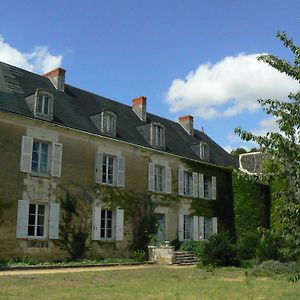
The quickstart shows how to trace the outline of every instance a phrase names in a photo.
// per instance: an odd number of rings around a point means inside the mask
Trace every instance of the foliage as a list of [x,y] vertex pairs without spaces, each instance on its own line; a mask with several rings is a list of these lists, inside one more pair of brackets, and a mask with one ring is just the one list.
[[251,232],[247,232],[242,238],[238,240],[237,247],[238,256],[240,260],[248,260],[254,258],[256,254],[256,250],[259,243],[259,235],[257,232],[253,232],[249,231]]
[[202,260],[203,265],[223,266],[237,266],[238,264],[236,246],[231,242],[229,238],[228,233],[221,233],[223,234],[212,235],[208,240],[203,243]]
[[60,229],[60,239],[53,241],[57,245],[63,250],[67,251],[69,255],[71,260],[75,260],[84,257],[86,252],[89,248],[90,242],[91,240],[89,232],[90,232],[91,224],[89,216],[91,210],[91,206],[92,200],[88,195],[84,194],[82,199],[78,200],[78,196],[73,196],[67,190],[64,198],[61,198],[62,220],[59,227]]
[[145,262],[146,258],[146,254],[144,250],[137,250],[133,252],[132,259],[136,262]]
[[204,245],[205,242],[203,241],[185,241],[187,242],[183,242],[179,250],[182,251],[189,251],[193,252],[196,257],[201,258],[202,256]]
[[180,239],[177,238],[172,241],[170,243],[171,246],[174,246],[174,250],[176,251],[180,249],[182,242],[178,240]]
[[239,157],[240,153],[241,154],[247,153],[247,150],[243,148],[237,148],[233,150],[229,153],[233,156],[238,157]]
[[232,179],[233,185],[234,202],[235,220],[237,238],[240,239],[249,232],[256,232],[258,227],[269,227],[270,225],[269,217],[270,213],[270,209],[269,190],[268,186],[262,184],[254,180],[251,176],[242,174],[235,171],[234,170]]
[[295,274],[300,272],[300,267],[294,262],[289,262],[285,263],[274,260],[267,260],[269,261],[265,261],[258,265],[254,267],[253,274],[254,275],[259,275],[278,274]]
[[[288,95],[289,100],[283,101],[270,99],[262,100],[258,100],[266,113],[275,116],[280,132],[269,132],[264,136],[258,136],[236,127],[235,131],[243,140],[256,142],[259,146],[262,152],[268,153],[272,158],[272,163],[273,167],[268,169],[263,172],[263,178],[266,182],[271,184],[275,182],[282,185],[282,189],[273,194],[273,203],[281,204],[275,208],[279,217],[277,222],[280,222],[280,226],[273,226],[272,229],[275,233],[285,239],[284,248],[285,257],[295,257],[300,255],[300,202],[297,193],[300,188],[300,153],[298,144],[300,139],[300,93],[292,94]],[[258,60],[265,62],[279,71],[300,82],[300,74],[299,70],[300,60],[300,48],[294,44],[294,42],[286,36],[285,32],[279,32],[277,36],[283,43],[294,55],[294,60],[290,63],[273,55],[261,55]]]
[[271,230],[265,229],[260,229],[259,232],[261,235],[256,251],[256,258],[258,262],[262,262],[268,260],[281,260],[280,252],[279,250],[281,246],[281,241],[280,237],[276,236]]
[[154,214],[155,205],[150,195],[141,194],[137,194],[132,192],[121,189],[101,186],[95,187],[96,193],[100,199],[107,205],[111,208],[123,208],[125,211],[125,216],[132,225],[133,240],[131,246],[132,250],[142,250],[146,251],[151,238],[157,233],[158,226],[157,225],[157,221]]

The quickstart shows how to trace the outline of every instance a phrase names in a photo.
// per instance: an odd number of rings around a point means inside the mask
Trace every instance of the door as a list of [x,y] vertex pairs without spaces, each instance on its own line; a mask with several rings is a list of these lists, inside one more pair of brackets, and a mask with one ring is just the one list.
[[158,228],[157,235],[156,233],[157,242],[161,242],[165,241],[165,214],[159,213],[155,213],[156,220],[157,220]]

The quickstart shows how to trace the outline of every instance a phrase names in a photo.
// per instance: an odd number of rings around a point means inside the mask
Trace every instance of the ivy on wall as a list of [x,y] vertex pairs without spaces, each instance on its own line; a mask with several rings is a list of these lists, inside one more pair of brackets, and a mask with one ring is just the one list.
[[246,233],[251,232],[256,232],[258,227],[264,227],[269,228],[270,224],[270,208],[269,191],[269,187],[263,184],[256,182],[253,178],[243,174],[241,174],[234,170],[233,175],[233,182],[234,204],[236,231],[238,239],[242,238]]
[[191,198],[192,202],[191,207],[195,215],[209,217],[218,216],[218,227],[219,231],[228,231],[231,237],[231,238],[235,239],[235,227],[234,208],[233,204],[232,183],[232,169],[230,168],[221,167],[202,163],[194,161],[184,160],[183,162],[190,171],[200,173],[207,176],[216,176],[217,180],[217,200],[211,200],[195,198]]

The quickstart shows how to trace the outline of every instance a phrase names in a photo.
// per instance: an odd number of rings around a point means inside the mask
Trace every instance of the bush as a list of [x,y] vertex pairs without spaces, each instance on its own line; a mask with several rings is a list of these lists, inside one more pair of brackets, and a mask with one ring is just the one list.
[[269,261],[265,261],[258,265],[254,267],[253,274],[255,275],[284,274],[295,274],[300,272],[300,267],[294,262],[283,263],[278,261],[272,260],[267,260]]
[[256,254],[256,250],[259,243],[259,233],[249,232],[245,234],[244,237],[239,240],[237,246],[238,256],[240,260],[248,260],[254,258]]
[[202,256],[204,244],[204,241],[187,241],[181,244],[179,251],[188,251],[193,252],[196,257],[201,258]]
[[222,234],[214,235],[209,238],[208,241],[204,242],[203,245],[202,257],[201,257],[203,265],[224,266],[236,266],[239,264],[238,261],[236,247],[234,244],[232,244],[227,233]]
[[176,239],[174,239],[174,240],[170,242],[170,245],[175,247],[174,250],[176,251],[180,249],[182,243],[180,242],[178,238]]
[[261,262],[271,260],[281,260],[280,258],[280,254],[279,250],[281,247],[281,243],[280,238],[273,234],[270,230],[265,229],[261,229],[261,237],[258,244],[256,252],[256,257],[258,262]]
[[146,259],[146,254],[144,250],[137,250],[133,252],[132,259],[136,262],[144,262]]

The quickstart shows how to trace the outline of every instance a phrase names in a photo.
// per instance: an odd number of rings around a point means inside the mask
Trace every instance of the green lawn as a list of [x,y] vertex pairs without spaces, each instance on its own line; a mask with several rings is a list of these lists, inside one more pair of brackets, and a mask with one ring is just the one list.
[[154,266],[144,269],[96,271],[92,272],[68,273],[42,275],[0,276],[0,299],[85,299],[145,299],[300,299],[300,281],[293,283],[287,281],[287,276],[279,275],[271,277],[258,277],[246,275],[245,270],[232,268],[222,269],[217,269],[212,272],[208,272],[204,269],[194,268],[167,268]]

